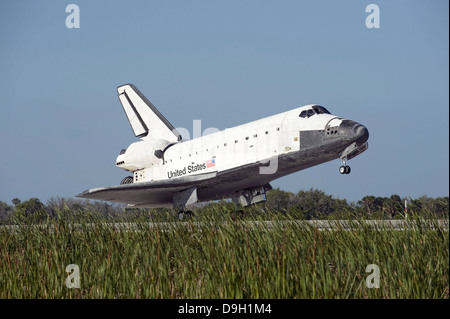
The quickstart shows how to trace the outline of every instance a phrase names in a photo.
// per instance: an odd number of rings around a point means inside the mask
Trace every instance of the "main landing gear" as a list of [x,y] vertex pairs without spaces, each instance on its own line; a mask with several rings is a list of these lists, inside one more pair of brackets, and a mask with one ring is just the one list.
[[178,212],[178,216],[179,220],[187,220],[194,216],[194,213],[193,212],[189,210],[187,211],[182,210]]
[[341,161],[341,165],[339,169],[340,174],[348,174],[352,171],[351,170],[350,166],[347,166],[346,162],[347,160],[346,158],[342,158]]

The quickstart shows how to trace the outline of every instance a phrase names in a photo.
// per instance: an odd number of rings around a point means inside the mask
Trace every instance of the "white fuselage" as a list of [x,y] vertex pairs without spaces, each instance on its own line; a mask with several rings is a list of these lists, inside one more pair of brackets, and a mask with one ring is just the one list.
[[[145,140],[131,144],[126,153],[117,157],[117,163],[121,163],[124,155],[128,157],[127,163],[132,163],[132,165],[117,165],[125,169],[133,172],[134,183],[171,179],[189,175],[216,171],[219,172],[257,162],[265,162],[283,155],[300,151],[300,131],[307,131],[324,130],[325,125],[338,126],[343,120],[331,114],[320,114],[307,118],[299,117],[300,112],[312,106],[308,105],[285,112],[214,133],[190,140],[176,143],[169,146],[164,152],[163,158],[159,159],[149,160],[155,149]],[[135,159],[130,161],[130,155]],[[271,163],[276,166],[279,163]],[[272,167],[275,171],[278,167]]]

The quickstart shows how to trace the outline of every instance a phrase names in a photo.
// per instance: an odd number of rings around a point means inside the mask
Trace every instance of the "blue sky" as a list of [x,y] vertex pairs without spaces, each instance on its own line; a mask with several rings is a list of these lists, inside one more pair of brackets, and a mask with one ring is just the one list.
[[[344,176],[338,173],[339,159],[274,181],[272,185],[291,192],[316,188],[336,197],[356,201],[366,195],[387,196],[394,194],[416,198],[424,194],[434,197],[449,196],[449,1],[245,1],[6,1],[0,1],[0,200],[10,203],[15,196],[23,200],[36,196],[44,202],[53,196],[72,197],[88,188],[115,185],[128,174],[114,165],[118,152],[136,140],[117,97],[117,86],[127,83],[134,83],[174,126],[192,130],[193,120],[201,120],[203,129],[210,127],[223,129],[312,103],[323,105],[334,114],[360,122],[370,130],[369,149],[349,162],[353,173]],[[80,9],[80,29],[66,29],[66,5],[76,3]],[[380,10],[380,29],[366,28],[366,5],[376,3]]]

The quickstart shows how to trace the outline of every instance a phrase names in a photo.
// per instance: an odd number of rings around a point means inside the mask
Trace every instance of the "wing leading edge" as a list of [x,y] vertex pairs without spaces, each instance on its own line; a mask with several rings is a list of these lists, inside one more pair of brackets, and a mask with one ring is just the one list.
[[99,200],[119,202],[124,203],[131,204],[136,207],[172,207],[173,199],[174,194],[193,186],[197,186],[216,177],[217,172],[207,173],[182,177],[171,180],[154,181],[97,188],[89,189],[76,196],[78,197]]

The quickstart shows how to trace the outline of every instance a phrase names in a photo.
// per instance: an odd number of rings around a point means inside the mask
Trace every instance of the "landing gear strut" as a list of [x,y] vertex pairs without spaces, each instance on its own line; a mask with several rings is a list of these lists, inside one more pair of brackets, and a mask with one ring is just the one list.
[[179,209],[178,216],[179,220],[183,220],[191,218],[194,215],[192,211],[185,209],[198,201],[197,194],[197,190],[196,186],[194,186],[189,188],[182,191],[178,192],[173,195],[173,203],[175,209]]
[[347,159],[348,158],[342,158],[341,161],[341,165],[339,169],[340,174],[349,174],[351,171],[351,169],[349,165],[348,167],[346,163]]

